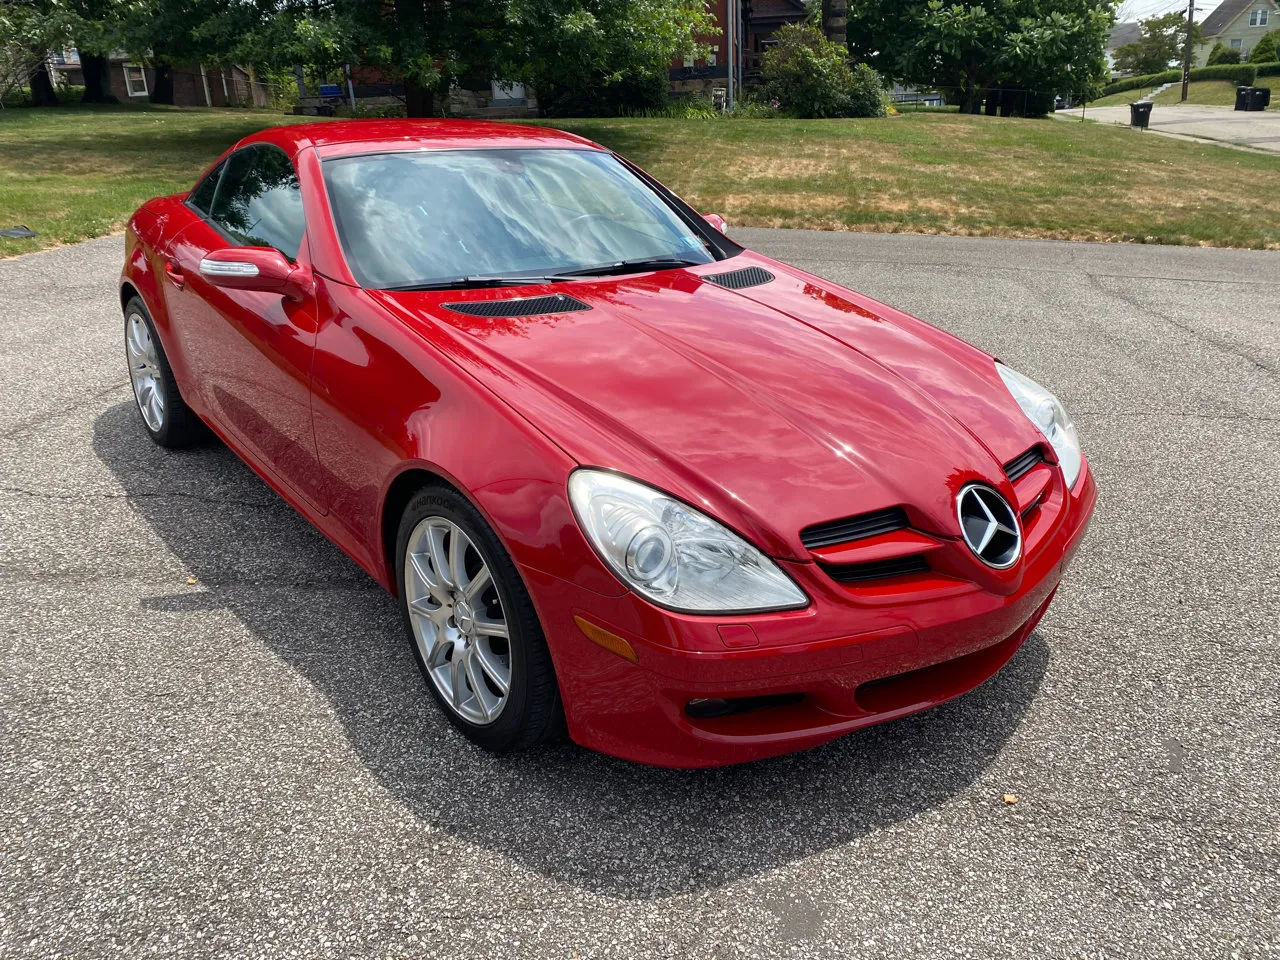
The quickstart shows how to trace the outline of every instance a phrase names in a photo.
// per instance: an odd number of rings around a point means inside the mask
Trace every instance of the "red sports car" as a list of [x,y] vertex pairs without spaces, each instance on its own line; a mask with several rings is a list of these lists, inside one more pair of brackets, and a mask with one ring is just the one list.
[[1097,493],[1071,421],[1053,394],[961,340],[869,298],[745,249],[642,171],[600,145],[555,130],[479,122],[367,121],[286,126],[249,136],[219,157],[189,193],[150,200],[130,220],[120,293],[127,358],[143,427],[162,446],[186,446],[212,430],[273,488],[396,596],[426,685],[456,728],[495,752],[532,746],[565,730],[578,744],[645,763],[687,767],[733,763],[795,750],[935,705],[979,685],[1009,661],[1044,613],[1087,527]]

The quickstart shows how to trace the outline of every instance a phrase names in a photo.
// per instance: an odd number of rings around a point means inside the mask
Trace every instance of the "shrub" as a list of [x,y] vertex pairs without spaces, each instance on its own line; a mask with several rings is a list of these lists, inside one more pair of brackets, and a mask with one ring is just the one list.
[[1107,96],[1117,93],[1174,82],[1181,79],[1181,72],[1176,70],[1170,70],[1159,73],[1131,77],[1116,81],[1103,88],[1102,95]]
[[1240,51],[1226,47],[1221,41],[1218,41],[1211,50],[1206,62],[1208,66],[1212,66],[1226,64],[1240,64],[1242,59]]
[[1239,85],[1252,85],[1256,79],[1257,73],[1256,66],[1248,64],[1232,65],[1225,64],[1193,69],[1189,72],[1190,81],[1213,80],[1218,79],[1231,81]]
[[1250,53],[1249,62],[1253,64],[1266,63],[1280,61],[1280,43],[1280,30],[1266,33]]
[[1258,64],[1257,77],[1270,76],[1280,76],[1280,62],[1272,62],[1270,63]]
[[850,110],[849,115],[855,117],[887,117],[887,99],[882,78],[872,67],[865,63],[858,63],[852,67],[852,84],[849,91]]
[[[1190,73],[1190,81],[1221,79],[1231,81],[1239,85],[1252,85],[1259,74],[1258,66],[1251,64],[1234,65],[1223,64],[1192,69]],[[1105,87],[1102,92],[1103,96],[1140,88],[1158,86],[1168,83],[1176,83],[1182,80],[1181,70],[1170,70],[1160,73],[1128,78],[1113,83]]]
[[865,63],[851,69],[845,48],[828,40],[819,29],[807,23],[783,25],[775,35],[777,43],[765,52],[761,63],[766,96],[777,101],[781,109],[798,117],[813,118],[856,116],[886,116],[886,109],[883,88],[879,75]]

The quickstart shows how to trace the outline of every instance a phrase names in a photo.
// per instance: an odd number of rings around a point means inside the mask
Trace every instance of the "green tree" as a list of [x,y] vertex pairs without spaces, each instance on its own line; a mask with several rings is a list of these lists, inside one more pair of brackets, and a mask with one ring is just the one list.
[[809,23],[783,25],[775,34],[776,44],[767,49],[762,58],[761,72],[766,96],[776,100],[782,109],[799,117],[818,118],[857,116],[885,116],[886,110],[880,76],[866,64],[851,65],[844,47],[827,39],[821,30]]
[[1211,50],[1206,61],[1207,66],[1238,64],[1242,62],[1241,52],[1227,47],[1219,40]]
[[1265,63],[1280,60],[1280,29],[1264,35],[1250,53],[1249,58],[1249,63]]
[[96,103],[110,102],[115,99],[109,92],[109,54],[123,45],[125,27],[131,9],[125,0],[65,0],[65,9],[69,17],[69,32],[71,40],[79,55],[84,84],[83,102]]
[[716,28],[705,0],[511,0],[506,19],[508,42],[497,71],[502,77],[531,83],[536,88],[540,103],[550,114],[596,114],[659,105],[666,100],[669,65],[676,56],[705,56],[710,50],[696,38],[715,34]]
[[[985,97],[990,105],[1001,101],[990,94],[1001,89],[1020,91],[1018,98],[1005,98],[1005,108],[1042,113],[1057,92],[1079,96],[1095,95],[1105,81],[1105,46],[1114,17],[1112,0],[987,0],[981,3],[934,0],[849,0],[849,34],[852,53],[892,79],[928,87],[948,88],[949,95],[968,110]],[[1039,93],[1039,105],[1032,100],[1032,92]]]
[[49,51],[67,46],[70,19],[62,5],[55,0],[24,0],[20,2],[0,0],[0,97],[10,96],[25,86],[30,90],[31,103],[36,106],[56,105],[58,101],[48,66]]
[[[1183,12],[1175,11],[1165,15],[1140,22],[1141,34],[1138,40],[1117,48],[1112,55],[1117,72],[1134,75],[1144,75],[1162,72],[1181,64],[1186,43],[1187,18]],[[1198,42],[1201,38],[1200,26],[1195,24],[1192,42]]]

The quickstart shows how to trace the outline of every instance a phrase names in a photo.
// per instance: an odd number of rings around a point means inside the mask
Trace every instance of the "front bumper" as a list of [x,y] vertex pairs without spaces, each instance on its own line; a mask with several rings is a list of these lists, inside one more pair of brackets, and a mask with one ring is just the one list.
[[[971,690],[998,672],[1014,655],[1043,616],[1087,528],[1096,499],[1096,486],[1087,463],[1075,487],[1044,506],[1044,518],[1028,527],[1028,544],[1016,583],[1004,591],[952,580],[854,589],[834,583],[810,563],[783,563],[814,601],[807,609],[755,616],[719,618],[681,615],[662,611],[632,594],[610,598],[525,566],[522,570],[536,605],[555,661],[571,737],[582,746],[638,762],[674,767],[702,767],[738,763],[816,746],[850,731],[924,710]],[[625,639],[637,654],[635,664],[591,642],[576,625],[576,616]],[[742,711],[716,716],[690,716],[689,701],[728,701]]]

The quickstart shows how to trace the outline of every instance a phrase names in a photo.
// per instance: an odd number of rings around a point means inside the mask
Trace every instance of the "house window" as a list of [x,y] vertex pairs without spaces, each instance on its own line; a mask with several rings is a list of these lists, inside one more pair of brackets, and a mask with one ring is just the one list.
[[1249,23],[1250,26],[1267,26],[1269,18],[1269,10],[1264,8],[1259,8],[1251,11]]
[[1241,50],[1242,46],[1242,39],[1232,39],[1230,42],[1230,48],[1234,50]]
[[129,96],[147,96],[148,94],[145,72],[142,66],[124,65],[124,72],[126,87]]

